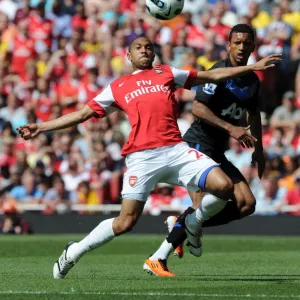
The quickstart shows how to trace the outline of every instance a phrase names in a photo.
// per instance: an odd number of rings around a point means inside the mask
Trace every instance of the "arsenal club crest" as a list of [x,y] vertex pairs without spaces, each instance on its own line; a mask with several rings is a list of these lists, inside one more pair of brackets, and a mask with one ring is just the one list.
[[158,74],[162,74],[163,72],[164,71],[160,68],[162,67],[156,66],[154,66],[154,71]]
[[130,176],[129,179],[129,184],[131,187],[135,187],[134,186],[137,182],[138,179],[137,176]]

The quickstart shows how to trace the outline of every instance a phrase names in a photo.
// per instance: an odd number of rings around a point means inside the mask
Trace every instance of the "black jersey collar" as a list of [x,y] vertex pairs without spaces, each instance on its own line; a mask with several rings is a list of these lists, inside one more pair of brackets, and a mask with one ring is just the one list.
[[233,66],[229,57],[225,60],[226,67],[233,67]]

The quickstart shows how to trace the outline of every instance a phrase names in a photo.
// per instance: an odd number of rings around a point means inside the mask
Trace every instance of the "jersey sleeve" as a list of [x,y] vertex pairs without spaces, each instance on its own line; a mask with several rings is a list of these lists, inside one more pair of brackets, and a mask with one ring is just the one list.
[[171,70],[173,74],[176,87],[177,88],[191,89],[193,81],[197,76],[197,72],[196,71],[184,70],[178,69],[171,67]]
[[98,116],[100,118],[104,117],[117,109],[113,106],[115,102],[110,85],[108,85],[102,92],[93,99],[88,102],[87,104]]
[[195,98],[198,102],[208,103],[215,94],[218,87],[218,84],[212,83],[208,83],[198,86],[196,91]]
[[[215,94],[217,89],[219,88],[221,83],[204,83],[206,84],[199,85],[197,88],[195,96],[195,100],[199,102],[205,103],[209,103],[212,97],[213,98]],[[211,70],[215,69],[219,67],[219,65],[218,63],[209,69]]]

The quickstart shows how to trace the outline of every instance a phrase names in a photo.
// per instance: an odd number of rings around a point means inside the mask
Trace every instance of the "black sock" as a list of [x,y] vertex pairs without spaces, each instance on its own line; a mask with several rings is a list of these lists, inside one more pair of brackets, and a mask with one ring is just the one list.
[[203,227],[217,226],[219,225],[226,224],[230,222],[241,218],[239,209],[238,209],[236,201],[227,201],[227,202],[223,210],[222,210],[208,220],[203,222]]
[[167,243],[172,243],[172,245],[174,248],[175,249],[182,243],[183,243],[186,238],[187,238],[184,227],[183,228],[182,223],[186,215],[193,213],[195,211],[192,207],[188,207],[186,211],[178,217],[178,219],[174,226],[172,230],[169,234],[166,239],[169,242]]

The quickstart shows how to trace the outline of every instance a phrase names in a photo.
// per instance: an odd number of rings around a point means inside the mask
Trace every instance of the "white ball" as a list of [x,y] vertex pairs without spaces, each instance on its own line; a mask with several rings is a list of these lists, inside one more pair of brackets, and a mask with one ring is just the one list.
[[161,20],[169,20],[174,18],[181,13],[182,10],[184,6],[184,0],[146,0],[146,6],[150,14],[154,17]]

